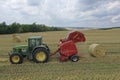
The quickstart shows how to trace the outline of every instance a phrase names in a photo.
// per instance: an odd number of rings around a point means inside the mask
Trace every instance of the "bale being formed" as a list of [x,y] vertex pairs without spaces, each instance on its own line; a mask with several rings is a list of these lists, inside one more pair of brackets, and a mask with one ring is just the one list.
[[15,34],[11,37],[13,37],[13,41],[16,42],[21,42],[22,40],[20,36],[19,35],[15,35]]
[[99,44],[93,44],[89,46],[89,51],[92,56],[96,57],[100,57],[105,56],[105,51],[104,47]]

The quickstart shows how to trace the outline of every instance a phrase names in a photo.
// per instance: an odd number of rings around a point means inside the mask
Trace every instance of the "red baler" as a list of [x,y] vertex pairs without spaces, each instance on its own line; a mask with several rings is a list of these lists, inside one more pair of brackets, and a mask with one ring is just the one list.
[[55,53],[59,53],[60,55],[59,59],[61,60],[59,61],[65,61],[69,59],[74,62],[77,62],[79,60],[79,56],[77,55],[78,53],[78,51],[76,47],[75,43],[80,42],[85,42],[86,40],[83,33],[82,33],[78,31],[73,31],[72,33],[71,31],[65,39],[61,39],[60,42],[58,49]]

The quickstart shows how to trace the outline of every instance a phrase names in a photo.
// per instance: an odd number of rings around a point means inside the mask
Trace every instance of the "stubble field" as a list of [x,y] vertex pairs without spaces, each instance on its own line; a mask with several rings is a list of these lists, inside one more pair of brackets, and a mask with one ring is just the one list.
[[[75,63],[70,61],[64,62],[59,62],[58,58],[56,55],[52,57],[50,57],[50,59],[48,63],[40,64],[35,63],[31,61],[29,61],[25,59],[23,63],[24,64],[16,65],[10,64],[9,59],[8,52],[10,52],[15,45],[26,44],[28,43],[26,41],[28,37],[33,36],[42,36],[43,38],[43,42],[47,44],[48,44],[49,47],[52,53],[53,52],[56,50],[57,50],[57,46],[59,42],[59,39],[65,38],[70,31],[63,31],[47,32],[33,33],[29,33],[17,34],[20,35],[22,38],[22,42],[20,43],[14,43],[12,40],[12,35],[14,34],[4,35],[0,35],[0,80],[120,80],[120,29],[113,29],[109,30],[86,30],[80,31],[84,33],[87,41],[84,43],[80,43],[76,44],[79,52],[80,53],[84,54],[85,57],[80,59],[79,61]],[[102,44],[106,51],[106,55],[103,57],[98,58],[92,57],[89,54],[88,50],[88,46],[94,43]]]

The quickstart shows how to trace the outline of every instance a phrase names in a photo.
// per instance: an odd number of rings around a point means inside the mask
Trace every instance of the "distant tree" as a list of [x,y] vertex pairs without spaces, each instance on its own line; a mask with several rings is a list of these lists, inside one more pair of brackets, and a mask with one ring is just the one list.
[[8,25],[4,22],[2,23],[0,23],[0,34],[6,34],[19,33],[32,32],[37,32],[50,31],[56,31],[67,30],[63,28],[54,27],[50,27],[43,24],[35,24],[37,23],[29,24],[20,24],[15,22],[9,25]]
[[6,22],[2,22],[4,23],[0,23],[0,34],[5,34],[7,30],[7,27]]

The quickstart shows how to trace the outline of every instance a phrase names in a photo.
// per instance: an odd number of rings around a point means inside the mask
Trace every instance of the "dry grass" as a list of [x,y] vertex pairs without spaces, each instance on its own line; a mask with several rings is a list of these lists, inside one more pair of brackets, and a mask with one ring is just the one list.
[[[120,29],[115,29],[113,30],[90,30],[82,31],[85,35],[87,39],[87,42],[85,43],[78,43],[77,46],[78,50],[80,53],[84,53],[86,56],[86,58],[82,58],[76,63],[70,62],[70,61],[62,63],[59,62],[57,58],[58,57],[51,57],[49,62],[44,64],[37,64],[33,62],[27,61],[29,60],[24,60],[24,63],[20,65],[13,65],[11,64],[7,61],[0,61],[0,80],[120,80],[120,36],[119,38]],[[43,40],[46,44],[47,43],[51,50],[51,52],[54,52],[57,48],[58,42],[59,44],[59,39],[64,38],[67,34],[70,31],[59,31],[55,32],[48,32],[34,33],[30,33],[18,34],[23,37],[23,42],[19,43],[13,43],[12,40],[12,34],[10,35],[0,35],[0,58],[3,59],[7,59],[8,57],[8,53],[12,48],[13,46],[21,44],[27,44],[26,40],[27,40],[28,37],[33,36],[43,36]],[[88,46],[93,43],[95,43],[102,44],[105,48],[106,46],[107,53],[104,57],[98,58],[94,58],[89,56],[88,51]]]

